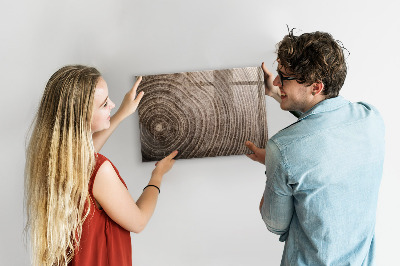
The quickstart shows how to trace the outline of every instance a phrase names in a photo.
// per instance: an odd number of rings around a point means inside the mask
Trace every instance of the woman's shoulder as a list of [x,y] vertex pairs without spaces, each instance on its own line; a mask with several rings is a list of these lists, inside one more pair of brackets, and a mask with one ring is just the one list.
[[97,181],[100,172],[109,172],[113,171],[113,166],[109,160],[108,159],[108,158],[103,155],[99,153],[96,153],[95,156],[95,165],[93,168],[91,176],[89,183],[89,193],[93,194],[93,188],[95,181],[96,179]]
[[108,160],[104,160],[102,164],[101,164],[97,173],[98,176],[104,175],[107,176],[112,175],[116,175],[118,176],[114,167],[110,161]]
[[105,161],[109,161],[109,159],[105,156],[99,153],[95,153],[96,163],[96,164],[101,163],[103,163]]
[[126,188],[126,185],[124,181],[121,177],[119,172],[115,165],[106,157],[103,155],[99,153],[97,153],[96,156],[96,169],[94,174],[97,175],[100,173],[100,175],[111,176],[112,176],[116,175],[119,179],[124,185]]
[[91,179],[94,179],[97,174],[97,173],[102,165],[105,163],[103,162],[109,161],[108,158],[103,155],[99,153],[95,153],[95,164],[93,168],[92,173]]

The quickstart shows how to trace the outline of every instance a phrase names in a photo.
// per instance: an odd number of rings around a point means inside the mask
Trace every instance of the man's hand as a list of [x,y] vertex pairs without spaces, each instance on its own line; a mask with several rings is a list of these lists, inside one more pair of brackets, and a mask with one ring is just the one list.
[[254,154],[246,154],[246,156],[253,160],[258,162],[262,164],[265,164],[265,149],[258,148],[255,144],[249,141],[246,141],[245,144],[253,153]]
[[272,97],[280,103],[281,101],[281,96],[279,87],[273,85],[274,77],[270,71],[266,68],[264,62],[263,62],[261,66],[264,73],[265,92],[265,94]]

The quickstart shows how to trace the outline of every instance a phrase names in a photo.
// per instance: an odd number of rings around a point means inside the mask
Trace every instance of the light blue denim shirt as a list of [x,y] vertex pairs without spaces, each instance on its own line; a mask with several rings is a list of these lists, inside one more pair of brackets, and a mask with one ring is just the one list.
[[374,260],[374,228],[379,187],[382,175],[384,152],[384,125],[381,116],[374,107],[365,103],[352,103],[339,96],[321,102],[299,117],[298,121],[274,135],[267,143],[266,152],[266,172],[267,178],[261,214],[264,221],[271,232],[281,235],[280,241],[285,241],[285,245],[281,265],[372,265]]

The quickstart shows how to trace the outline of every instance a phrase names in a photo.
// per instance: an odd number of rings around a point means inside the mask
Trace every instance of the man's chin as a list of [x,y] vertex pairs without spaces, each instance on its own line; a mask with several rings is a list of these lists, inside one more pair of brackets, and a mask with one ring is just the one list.
[[280,106],[281,109],[285,111],[291,111],[291,108],[288,107],[281,103]]

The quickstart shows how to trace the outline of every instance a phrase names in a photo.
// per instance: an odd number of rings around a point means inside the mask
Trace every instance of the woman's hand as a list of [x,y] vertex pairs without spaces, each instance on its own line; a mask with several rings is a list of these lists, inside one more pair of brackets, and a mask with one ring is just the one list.
[[96,152],[99,152],[109,137],[121,122],[128,116],[135,112],[135,111],[145,92],[140,92],[136,97],[136,92],[142,78],[140,76],[135,83],[130,91],[126,94],[120,107],[116,113],[111,117],[110,124],[110,128],[97,132],[92,135],[93,143]]
[[163,159],[155,163],[156,167],[153,171],[152,174],[152,176],[160,176],[160,177],[167,173],[172,167],[175,162],[175,160],[173,159],[178,153],[178,151],[174,151],[169,155],[167,156]]
[[[139,233],[145,228],[153,213],[158,199],[159,191],[154,188],[149,188],[145,189],[137,201],[134,201],[127,189],[121,181],[116,171],[110,162],[106,161],[100,166],[95,179],[93,187],[93,194],[96,200],[103,208],[109,217],[114,221],[127,230],[132,232]],[[174,157],[179,153],[175,151],[157,163],[148,185],[153,185],[159,187],[161,186],[162,176],[170,170],[175,162]]]
[[278,101],[280,104],[281,100],[281,96],[279,87],[273,85],[274,77],[270,71],[266,68],[264,62],[263,62],[261,66],[264,73],[265,90],[265,94],[272,97]]
[[145,92],[141,91],[136,97],[136,92],[139,85],[142,79],[141,75],[136,81],[131,90],[127,92],[121,104],[121,105],[116,113],[117,114],[121,115],[122,119],[124,119],[135,112]]

